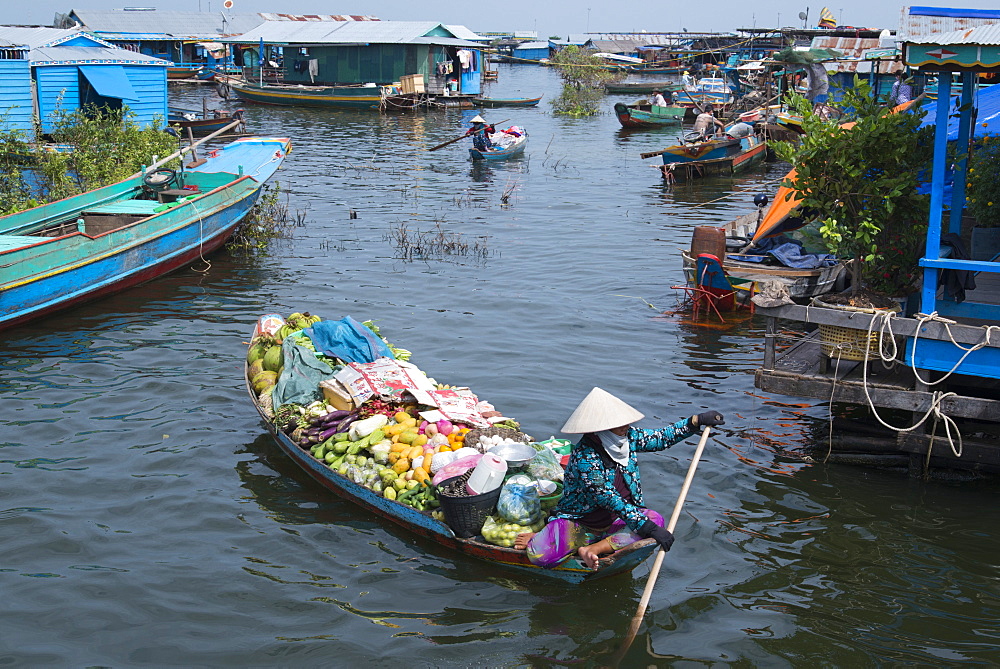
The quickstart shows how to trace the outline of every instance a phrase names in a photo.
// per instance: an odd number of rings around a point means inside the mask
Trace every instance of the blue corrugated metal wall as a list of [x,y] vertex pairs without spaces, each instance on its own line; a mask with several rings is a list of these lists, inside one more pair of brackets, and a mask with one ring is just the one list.
[[514,49],[513,54],[516,58],[539,61],[537,60],[547,59],[551,56],[548,48],[540,48],[538,49]]
[[[80,96],[79,85],[79,71],[76,65],[54,65],[35,67],[35,74],[38,96],[39,113],[43,132],[49,132],[53,129],[52,114],[58,108],[69,111],[76,109],[79,105]],[[167,83],[165,66],[127,65],[123,66],[130,83],[139,99],[134,101],[123,101],[135,115],[136,121],[142,125],[150,125],[158,116],[161,122],[167,117]]]
[[29,62],[25,60],[0,60],[0,128],[7,130],[20,130],[32,133],[33,105]]

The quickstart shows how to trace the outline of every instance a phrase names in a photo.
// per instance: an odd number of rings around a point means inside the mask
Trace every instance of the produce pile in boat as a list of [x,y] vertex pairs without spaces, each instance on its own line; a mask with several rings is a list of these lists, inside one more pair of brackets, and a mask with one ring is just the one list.
[[262,414],[280,431],[329,470],[392,502],[405,505],[452,525],[458,536],[465,536],[441,506],[443,497],[489,498],[490,512],[474,531],[494,545],[511,547],[518,532],[540,530],[561,492],[561,459],[568,452],[569,442],[553,439],[538,443],[519,431],[520,425],[466,388],[438,383],[409,361],[411,352],[391,345],[372,321],[359,322],[349,317],[333,322],[305,312],[287,316],[269,315],[259,318],[247,355],[247,377]]

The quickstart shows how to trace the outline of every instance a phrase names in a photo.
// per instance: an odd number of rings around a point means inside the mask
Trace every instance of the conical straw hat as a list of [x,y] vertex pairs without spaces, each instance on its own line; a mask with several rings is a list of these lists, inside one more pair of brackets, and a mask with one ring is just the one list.
[[562,429],[562,433],[577,434],[589,433],[606,430],[627,425],[644,418],[643,414],[618,398],[598,387],[594,387],[584,400],[580,404],[566,422]]
[[473,118],[472,118],[470,122],[473,123],[486,123],[486,120],[480,115],[478,115]]

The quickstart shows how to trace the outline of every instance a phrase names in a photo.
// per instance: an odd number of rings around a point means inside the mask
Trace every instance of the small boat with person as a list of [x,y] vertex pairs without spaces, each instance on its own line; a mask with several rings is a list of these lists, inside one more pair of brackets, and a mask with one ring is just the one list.
[[505,160],[524,154],[528,141],[528,133],[522,128],[512,126],[507,129],[499,131],[490,136],[492,147],[486,149],[470,148],[469,153],[472,160],[481,160],[494,161]]
[[[595,569],[588,568],[576,554],[545,569],[531,562],[525,550],[514,547],[514,536],[530,524],[537,532],[561,495],[562,468],[559,453],[570,445],[568,441],[533,442],[513,420],[504,416],[465,387],[440,385],[409,361],[409,352],[392,346],[369,320],[362,323],[348,317],[335,321],[297,312],[285,318],[276,314],[260,316],[252,334],[244,370],[248,395],[279,449],[307,475],[334,496],[355,504],[384,520],[453,553],[457,561],[469,556],[491,566],[578,583],[629,573],[651,555],[658,543],[645,538],[600,558]],[[536,487],[534,510],[516,525],[511,517],[504,519],[503,488],[516,476]]]
[[[739,136],[727,135],[704,137],[692,132],[684,137],[681,143],[669,146],[662,150],[640,154],[643,159],[660,155],[663,163],[659,170],[667,183],[687,182],[694,179],[720,175],[730,175],[746,170],[764,160],[766,156],[767,144],[766,140],[754,133],[750,124],[739,124],[751,128],[749,134]],[[727,132],[734,131],[731,125]]]
[[224,245],[256,201],[266,180],[279,168],[290,149],[289,138],[255,137],[239,139],[176,171],[160,166],[192,149],[193,145],[118,183],[0,218],[0,329],[18,325],[63,309],[135,286],[187,265]]

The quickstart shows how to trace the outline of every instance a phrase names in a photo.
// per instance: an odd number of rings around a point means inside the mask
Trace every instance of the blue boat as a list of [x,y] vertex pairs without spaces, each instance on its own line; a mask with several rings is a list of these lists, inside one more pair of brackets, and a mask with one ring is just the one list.
[[511,145],[503,148],[496,147],[487,151],[481,151],[475,148],[469,149],[470,157],[474,160],[487,160],[491,161],[504,160],[523,154],[528,142],[528,135],[526,131],[521,136],[516,138]]
[[244,138],[207,154],[205,161],[196,168],[179,171],[157,169],[102,188],[0,218],[0,329],[17,325],[81,303],[130,288],[184,266],[212,252],[226,242],[254,204],[265,181],[278,169],[291,147],[289,138]]
[[[528,561],[526,551],[492,544],[479,535],[461,539],[445,522],[435,519],[431,511],[421,511],[395,500],[391,500],[335,471],[313,456],[308,448],[299,445],[279,428],[258,401],[258,397],[252,388],[248,364],[244,369],[247,393],[279,448],[312,479],[337,496],[358,505],[382,518],[455,553],[487,561],[493,565],[576,583],[601,579],[615,575],[628,574],[651,555],[659,546],[653,539],[643,539],[601,558],[596,570],[589,569],[574,555],[553,568],[542,568]],[[256,339],[260,332],[256,327],[250,341]]]

